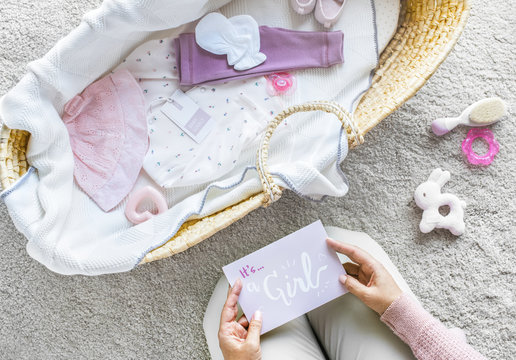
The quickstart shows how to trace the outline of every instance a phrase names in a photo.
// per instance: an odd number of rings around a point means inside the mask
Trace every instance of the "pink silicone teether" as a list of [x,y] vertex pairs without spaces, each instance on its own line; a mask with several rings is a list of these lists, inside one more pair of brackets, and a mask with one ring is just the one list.
[[267,91],[269,95],[273,96],[282,95],[286,95],[290,94],[295,90],[296,84],[295,77],[287,72],[282,72],[278,73],[274,73],[266,76],[267,80]]
[[[165,199],[161,193],[157,190],[149,186],[147,186],[138,190],[131,194],[125,209],[125,214],[128,220],[134,224],[139,224],[148,220],[155,215],[160,214],[168,210],[168,206]],[[154,214],[148,211],[146,211],[139,213],[137,210],[138,205],[146,198],[150,199],[157,208],[157,214]]]
[[[486,166],[492,163],[495,156],[499,151],[499,144],[494,138],[494,134],[490,129],[486,128],[480,129],[474,128],[469,130],[467,136],[462,143],[462,149],[468,160],[471,164],[476,165],[482,165]],[[489,148],[486,154],[480,155],[474,152],[472,148],[473,143],[476,138],[482,138],[489,144]]]

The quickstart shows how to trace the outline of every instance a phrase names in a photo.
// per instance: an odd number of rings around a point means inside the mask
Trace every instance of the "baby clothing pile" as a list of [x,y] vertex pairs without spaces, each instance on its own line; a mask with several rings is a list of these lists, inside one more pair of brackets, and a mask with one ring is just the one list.
[[[237,42],[226,34],[218,34],[221,28],[220,21],[210,25],[207,39],[200,41],[203,32],[197,31],[205,19],[218,19],[230,23],[222,14],[212,13],[201,20],[194,33],[183,33],[175,39],[168,38],[146,43],[134,51],[112,73],[88,86],[82,94],[76,96],[66,104],[63,120],[69,130],[75,161],[74,177],[79,186],[105,211],[109,211],[121,202],[133,187],[141,167],[163,188],[186,186],[208,183],[221,177],[235,166],[242,150],[248,147],[257,149],[257,142],[271,117],[282,109],[281,101],[267,94],[264,76],[258,76],[279,71],[332,66],[343,62],[343,32],[309,32],[256,26],[256,48],[261,59],[253,62],[253,56],[234,54],[247,53],[254,43]],[[160,73],[162,90],[156,88],[156,82],[142,77],[140,70]],[[183,85],[210,83],[209,92],[204,88],[193,88],[185,94],[177,87]],[[202,43],[206,49],[212,46],[214,53],[205,50],[197,44]],[[243,15],[231,19],[253,18]],[[220,54],[228,53],[228,62]],[[134,79],[133,70],[139,81]],[[217,46],[226,52],[219,52]]]
[[[17,87],[3,98],[0,110],[3,115],[27,104],[22,93],[39,93],[32,110],[5,120],[8,127],[30,130],[33,139],[28,156],[33,167],[15,187],[2,194],[17,228],[29,238],[28,253],[54,271],[64,274],[97,274],[126,271],[137,265],[146,253],[166,242],[187,219],[207,216],[262,190],[255,166],[255,158],[261,136],[269,121],[286,106],[320,99],[337,101],[351,112],[370,85],[370,77],[377,63],[379,49],[386,45],[389,35],[379,45],[374,1],[348,0],[343,15],[330,31],[323,31],[312,19],[290,12],[289,2],[235,0],[221,8],[227,1],[193,1],[191,9],[165,0],[145,2],[129,1],[120,6],[108,0],[97,10],[87,15],[78,29],[65,38],[43,59],[30,65],[31,71]],[[347,180],[339,167],[347,152],[347,140],[338,121],[328,114],[298,114],[282,124],[272,138],[269,154],[269,167],[278,185],[316,201],[326,196],[342,196],[348,191]],[[228,54],[213,54],[200,47],[195,38],[195,20],[217,8],[227,19],[251,14],[258,25],[260,46],[257,52],[253,40],[242,50],[236,50],[233,62]],[[127,220],[124,211],[131,196],[147,186],[160,193],[169,209],[137,226]],[[263,75],[287,71],[295,78],[296,88],[287,96],[275,96],[268,89],[272,78]],[[396,27],[397,14],[382,32],[392,34]],[[392,0],[380,0],[392,12],[399,4]],[[156,213],[156,205],[144,202],[138,207]],[[173,117],[188,113],[181,124]],[[166,38],[153,32],[168,29]],[[48,96],[51,91],[58,91],[60,96]]]

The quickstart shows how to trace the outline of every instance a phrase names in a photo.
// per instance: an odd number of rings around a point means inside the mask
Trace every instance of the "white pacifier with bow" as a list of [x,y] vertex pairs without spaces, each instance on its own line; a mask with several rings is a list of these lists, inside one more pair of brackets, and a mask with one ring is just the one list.
[[240,15],[228,19],[220,13],[210,13],[200,20],[195,29],[195,38],[198,45],[203,49],[211,53],[218,55],[227,55],[228,64],[236,70],[240,71],[249,69],[258,66],[266,60],[266,55],[260,52],[260,37],[258,24],[250,15]]
[[[423,211],[422,219],[420,223],[420,228],[421,232],[426,233],[430,232],[435,228],[443,228],[447,229],[453,234],[458,236],[463,234],[465,228],[465,224],[463,219],[464,215],[464,210],[466,203],[453,194],[447,193],[441,193],[441,188],[450,178],[450,173],[437,168],[433,170],[427,181],[418,186],[414,194],[414,198],[416,203]],[[443,206],[449,206],[449,213],[444,216],[439,213],[439,208]]]

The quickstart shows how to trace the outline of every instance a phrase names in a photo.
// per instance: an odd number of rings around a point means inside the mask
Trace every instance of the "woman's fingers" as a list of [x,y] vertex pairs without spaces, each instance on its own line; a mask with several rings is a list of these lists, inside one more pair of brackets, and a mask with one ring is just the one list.
[[237,301],[238,303],[238,298],[242,289],[242,283],[240,279],[237,279],[233,287],[229,289],[227,299],[224,305],[221,315],[221,324],[227,322],[231,322],[235,320],[238,312]]
[[249,322],[245,315],[242,315],[238,320],[237,322],[242,326],[245,328],[247,328],[249,326]]
[[344,284],[348,291],[359,298],[359,299],[363,301],[364,297],[369,290],[369,288],[353,277],[348,275],[340,275],[339,280],[342,284]]
[[353,263],[347,262],[343,264],[343,266],[347,274],[353,276],[358,276],[359,272],[360,269],[358,265]]
[[374,269],[370,266],[367,265],[359,266],[353,263],[348,262],[343,264],[346,274],[360,281],[362,284],[367,285],[370,283],[371,279],[374,275]]
[[259,348],[260,344],[260,336],[262,324],[262,314],[258,309],[253,316],[249,325],[248,332],[246,340],[246,342],[251,344],[252,345],[257,348]]
[[330,238],[326,239],[328,245],[336,251],[345,255],[354,262],[360,265],[372,265],[376,263],[376,260],[369,254],[367,252],[356,246],[340,242]]

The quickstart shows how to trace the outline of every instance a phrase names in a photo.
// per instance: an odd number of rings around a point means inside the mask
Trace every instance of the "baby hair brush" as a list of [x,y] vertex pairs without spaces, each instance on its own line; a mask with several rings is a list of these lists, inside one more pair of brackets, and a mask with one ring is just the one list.
[[466,108],[459,117],[441,118],[434,120],[431,126],[434,133],[439,136],[446,134],[457,126],[461,124],[474,127],[488,126],[498,121],[507,114],[507,108],[505,102],[499,98],[487,98],[474,103]]

